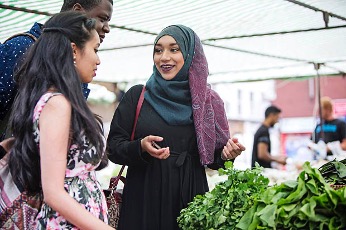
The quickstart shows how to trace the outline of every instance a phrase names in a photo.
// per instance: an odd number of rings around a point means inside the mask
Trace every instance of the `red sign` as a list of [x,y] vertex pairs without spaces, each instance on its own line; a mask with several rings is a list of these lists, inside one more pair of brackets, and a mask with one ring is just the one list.
[[346,99],[335,99],[337,100],[333,100],[334,104],[334,112],[336,117],[339,117],[346,116]]

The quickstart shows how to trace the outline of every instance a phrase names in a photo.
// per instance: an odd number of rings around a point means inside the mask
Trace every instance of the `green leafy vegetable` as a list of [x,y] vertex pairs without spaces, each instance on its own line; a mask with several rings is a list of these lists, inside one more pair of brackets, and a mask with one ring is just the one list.
[[[246,212],[237,225],[236,228],[247,230],[256,229],[346,229],[346,189],[344,188],[337,190],[332,189],[328,183],[326,183],[323,177],[318,169],[311,168],[309,162],[306,162],[303,167],[304,170],[298,176],[297,181],[287,182],[281,184],[270,188],[263,193],[254,203],[251,209]],[[329,166],[323,169],[330,170]]]
[[332,184],[342,185],[346,185],[346,159],[344,159],[340,161],[334,160],[329,162],[321,166],[319,169],[326,182]]
[[220,169],[219,174],[228,176],[227,180],[219,184],[211,191],[202,196],[202,195],[196,196],[193,201],[189,203],[188,207],[182,210],[178,220],[179,227],[182,229],[216,229],[220,230],[225,229],[234,229],[237,223],[252,206],[255,199],[259,198],[259,195],[264,192],[267,188],[269,181],[268,179],[261,175],[261,168],[257,167],[255,169],[242,171],[234,169],[232,162],[226,162],[225,169]]

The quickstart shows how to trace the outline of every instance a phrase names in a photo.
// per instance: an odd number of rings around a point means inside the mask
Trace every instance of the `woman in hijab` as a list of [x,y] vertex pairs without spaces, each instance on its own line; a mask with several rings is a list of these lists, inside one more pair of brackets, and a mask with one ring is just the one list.
[[126,183],[123,193],[123,200],[119,223],[119,229],[148,229],[152,230],[161,229],[179,229],[176,220],[180,212],[196,195],[206,193],[208,188],[205,170],[205,166],[215,169],[223,167],[225,160],[232,160],[246,149],[235,138],[230,139],[228,124],[224,109],[223,102],[207,83],[208,69],[207,63],[200,40],[193,30],[185,26],[179,25],[173,25],[162,30],[155,40],[153,56],[154,64],[153,73],[145,85],[144,101],[137,120],[133,141],[130,137],[134,126],[137,106],[143,87],[142,85],[133,86],[124,96],[115,113],[112,121],[107,145],[109,152],[109,159],[114,163],[128,166]]

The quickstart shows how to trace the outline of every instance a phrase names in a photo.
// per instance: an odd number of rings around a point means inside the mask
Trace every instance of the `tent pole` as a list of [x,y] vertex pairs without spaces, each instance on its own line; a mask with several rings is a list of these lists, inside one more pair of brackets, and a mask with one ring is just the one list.
[[[314,65],[314,69],[316,70],[317,80],[316,78],[316,83],[317,87],[316,87],[318,103],[319,111],[320,123],[321,131],[320,140],[321,138],[324,142],[324,131],[323,127],[324,121],[322,117],[321,99],[321,95],[320,80],[320,76],[319,71],[321,64],[322,63],[313,63]],[[317,142],[319,141],[318,139]]]

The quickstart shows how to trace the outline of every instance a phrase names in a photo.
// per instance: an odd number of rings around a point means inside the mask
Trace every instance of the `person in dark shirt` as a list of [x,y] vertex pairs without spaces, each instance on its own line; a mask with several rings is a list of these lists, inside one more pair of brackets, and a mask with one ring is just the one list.
[[281,155],[279,156],[271,156],[271,144],[269,130],[272,127],[278,122],[281,111],[278,107],[274,106],[269,106],[265,111],[265,119],[255,134],[254,137],[252,156],[252,161],[251,168],[255,167],[255,162],[258,162],[259,165],[265,168],[271,168],[271,162],[276,162],[282,164],[286,164],[286,157]]
[[[34,39],[30,36],[26,35],[19,35],[21,36],[16,36],[8,40],[3,44],[1,44],[0,51],[0,140],[4,139],[6,130],[7,122],[14,99],[17,93],[17,89],[16,84],[13,78],[13,73],[19,65],[21,59],[28,48],[34,43]],[[86,1],[72,0],[64,0],[61,12],[72,10],[85,12],[88,17],[93,18],[97,20],[96,30],[99,35],[101,44],[105,38],[105,34],[110,32],[109,22],[111,18],[113,10],[113,0],[90,0]],[[42,24],[34,23],[33,27],[26,33],[33,35],[37,39],[41,34]],[[83,96],[87,99],[90,92],[88,88],[88,84],[84,83],[82,85]]]
[[[328,143],[338,141],[340,142],[340,146],[342,150],[346,151],[346,123],[341,120],[334,117],[333,110],[333,105],[331,99],[328,97],[321,97],[321,110],[322,124],[320,123],[316,125],[312,138],[313,142],[317,143],[321,140],[328,144]],[[330,150],[327,145],[327,154],[331,155],[332,154]]]

